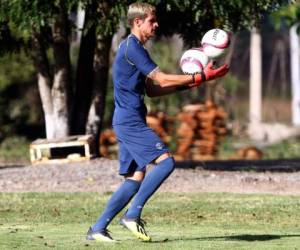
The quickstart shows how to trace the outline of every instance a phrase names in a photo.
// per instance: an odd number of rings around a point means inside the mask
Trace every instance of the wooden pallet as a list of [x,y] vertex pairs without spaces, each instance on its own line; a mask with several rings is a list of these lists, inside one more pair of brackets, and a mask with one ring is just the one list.
[[93,137],[90,135],[79,135],[77,136],[70,136],[66,138],[58,139],[38,139],[34,141],[30,144],[30,158],[32,164],[49,163],[63,163],[75,161],[90,160],[94,155],[93,148]]

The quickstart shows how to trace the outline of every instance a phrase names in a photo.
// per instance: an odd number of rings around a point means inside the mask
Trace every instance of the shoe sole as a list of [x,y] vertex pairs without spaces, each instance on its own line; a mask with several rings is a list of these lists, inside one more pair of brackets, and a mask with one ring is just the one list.
[[86,238],[86,240],[93,241],[108,243],[114,243],[117,241],[113,240],[109,239],[109,240],[102,236],[92,235],[87,235]]
[[120,223],[123,227],[130,231],[135,237],[144,242],[148,242],[151,241],[151,237],[149,235],[148,238],[144,238],[144,236],[130,229],[126,224],[127,223],[124,223],[121,219]]

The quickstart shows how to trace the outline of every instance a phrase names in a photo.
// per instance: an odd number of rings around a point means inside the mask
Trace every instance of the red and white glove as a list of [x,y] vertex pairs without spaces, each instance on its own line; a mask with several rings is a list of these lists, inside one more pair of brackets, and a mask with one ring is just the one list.
[[229,70],[229,66],[226,64],[223,65],[218,68],[215,69],[213,68],[214,64],[212,61],[203,69],[204,70],[200,73],[194,74],[193,77],[194,80],[193,83],[189,84],[189,88],[191,88],[199,86],[202,82],[207,81],[220,77],[224,76]]

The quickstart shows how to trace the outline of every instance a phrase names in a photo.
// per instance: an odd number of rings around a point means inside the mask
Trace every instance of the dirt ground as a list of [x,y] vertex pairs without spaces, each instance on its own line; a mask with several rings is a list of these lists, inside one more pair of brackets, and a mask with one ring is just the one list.
[[[80,191],[85,192],[111,192],[117,189],[123,179],[118,173],[118,161],[101,158],[89,161],[64,164],[48,164],[32,166],[28,165],[4,164],[0,162],[0,188],[1,192],[74,192]],[[221,192],[244,193],[260,193],[290,195],[300,195],[300,171],[289,172],[267,171],[245,171],[207,170],[200,165],[192,168],[184,168],[180,165],[158,191],[161,192]]]

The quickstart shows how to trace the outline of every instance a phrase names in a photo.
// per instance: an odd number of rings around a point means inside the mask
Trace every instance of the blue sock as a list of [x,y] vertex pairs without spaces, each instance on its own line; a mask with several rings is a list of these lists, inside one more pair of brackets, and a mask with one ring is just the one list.
[[127,219],[128,218],[140,218],[142,210],[144,206],[147,201],[160,186],[167,177],[173,172],[175,163],[173,158],[171,157],[170,157],[160,162],[159,163],[158,165],[154,167],[152,171],[146,175],[133,201],[126,214]]
[[115,216],[128,204],[131,199],[137,192],[139,188],[141,183],[137,181],[129,179],[126,179],[123,184],[119,187],[117,191],[113,193],[113,194],[108,202],[104,211],[93,226],[92,227],[92,231],[99,231],[104,230]]

